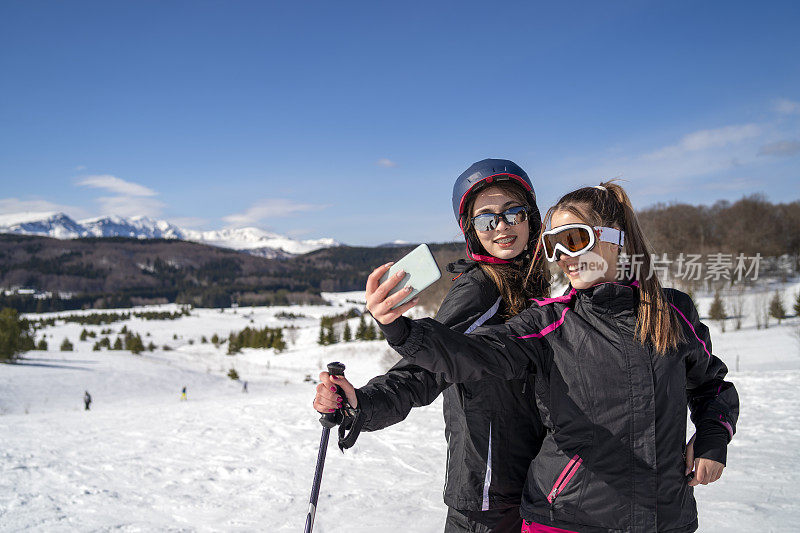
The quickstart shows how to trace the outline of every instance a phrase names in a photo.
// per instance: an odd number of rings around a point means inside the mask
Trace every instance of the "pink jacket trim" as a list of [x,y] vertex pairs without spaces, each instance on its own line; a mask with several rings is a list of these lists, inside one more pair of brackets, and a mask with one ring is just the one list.
[[734,433],[733,429],[730,423],[729,423],[724,420],[722,415],[719,415],[720,423],[726,428],[729,433],[731,439],[733,439]]
[[555,330],[559,327],[564,323],[566,312],[570,309],[567,307],[565,307],[559,320],[551,324],[540,331],[540,332],[522,336],[516,338],[522,339],[533,338],[542,338],[547,334]]
[[563,470],[551,489],[551,490],[547,497],[548,502],[552,503],[554,500],[566,486],[575,474],[582,463],[582,459],[576,454],[568,463]]
[[689,326],[697,340],[698,340],[703,347],[709,358],[711,358],[711,354],[708,349],[706,344],[697,334],[694,327],[691,323],[679,309],[674,305],[670,303],[670,305],[683,319]]
[[523,525],[520,533],[578,533],[573,531],[572,531],[536,523],[525,520],[523,520]]
[[481,262],[497,264],[507,264],[512,261],[505,260],[492,256],[488,256],[480,255],[472,253],[469,253],[470,257],[474,260]]
[[542,306],[547,305],[553,303],[561,302],[565,303],[571,301],[571,300],[577,292],[574,288],[567,294],[562,296],[550,298],[538,299],[533,299],[533,301],[541,307]]

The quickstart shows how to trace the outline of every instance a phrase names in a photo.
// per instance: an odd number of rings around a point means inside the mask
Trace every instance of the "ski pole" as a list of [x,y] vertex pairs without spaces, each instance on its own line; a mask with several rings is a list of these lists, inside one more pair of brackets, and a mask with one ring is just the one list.
[[[340,409],[335,412],[324,414],[320,417],[319,421],[323,427],[310,499],[309,509],[306,520],[304,533],[311,533],[315,516],[324,465],[330,432],[331,428],[342,422],[343,416]],[[329,375],[344,376],[345,365],[338,362],[332,362],[327,365]],[[343,399],[346,397],[343,391],[337,384],[337,391]]]

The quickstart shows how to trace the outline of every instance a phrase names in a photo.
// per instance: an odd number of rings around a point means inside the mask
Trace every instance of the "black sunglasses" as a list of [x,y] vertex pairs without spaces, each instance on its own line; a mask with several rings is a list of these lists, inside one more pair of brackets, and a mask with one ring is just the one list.
[[508,209],[501,213],[484,213],[476,216],[471,219],[473,225],[477,231],[490,231],[496,229],[499,224],[502,217],[508,225],[516,225],[525,221],[528,219],[528,207],[524,206],[516,206]]

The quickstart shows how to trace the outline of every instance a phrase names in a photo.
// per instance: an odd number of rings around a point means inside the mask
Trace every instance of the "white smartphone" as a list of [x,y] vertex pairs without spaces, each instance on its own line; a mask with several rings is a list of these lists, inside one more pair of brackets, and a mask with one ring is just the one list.
[[427,245],[423,243],[399,260],[380,278],[379,283],[382,283],[399,270],[404,270],[406,273],[404,277],[388,294],[391,295],[409,285],[414,289],[400,302],[392,308],[395,309],[406,303],[440,278],[441,274],[437,265]]

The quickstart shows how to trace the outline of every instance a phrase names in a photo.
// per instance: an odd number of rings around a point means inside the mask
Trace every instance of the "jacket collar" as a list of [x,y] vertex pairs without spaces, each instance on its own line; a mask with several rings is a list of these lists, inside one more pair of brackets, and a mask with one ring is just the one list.
[[473,260],[460,259],[455,262],[449,263],[446,267],[447,271],[452,274],[461,274],[470,270],[479,264]]
[[627,309],[633,310],[638,302],[638,289],[639,285],[638,281],[616,281],[614,282],[605,282],[597,284],[588,288],[575,291],[576,298],[582,303],[591,305],[592,308],[599,310],[619,311]]

